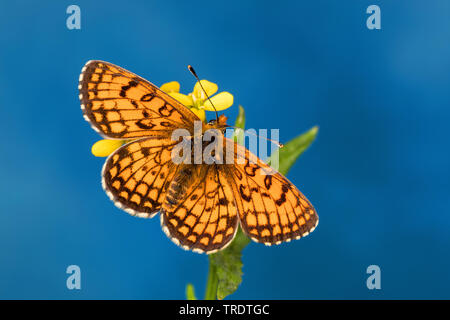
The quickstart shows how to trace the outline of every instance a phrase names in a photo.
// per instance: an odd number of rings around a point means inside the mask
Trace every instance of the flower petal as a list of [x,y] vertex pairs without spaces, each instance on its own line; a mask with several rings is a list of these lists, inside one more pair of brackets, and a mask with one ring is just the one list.
[[167,93],[174,92],[179,92],[180,88],[180,84],[176,81],[171,81],[173,82],[163,83],[165,84],[161,85],[160,90],[161,90]]
[[206,122],[206,115],[204,110],[203,109],[191,108],[190,110],[194,113],[204,122]]
[[169,92],[168,94],[174,98],[185,106],[189,107],[194,105],[192,98],[192,97],[180,93],[174,92]]
[[[228,108],[232,106],[234,101],[234,99],[233,95],[228,92],[220,92],[220,93],[210,98],[217,111],[223,110]],[[208,111],[214,111],[214,109],[209,100],[206,100],[203,105],[204,109]]]
[[106,157],[108,156],[126,142],[126,140],[116,140],[102,139],[104,140],[97,141],[92,147],[91,151],[94,156],[99,157]]
[[[208,96],[210,97],[216,93],[218,89],[218,88],[217,84],[211,82],[206,80],[200,80],[200,81]],[[201,87],[199,82],[197,82],[194,87],[194,91],[193,92],[194,96],[198,99],[203,99],[201,100],[207,99],[205,93]]]

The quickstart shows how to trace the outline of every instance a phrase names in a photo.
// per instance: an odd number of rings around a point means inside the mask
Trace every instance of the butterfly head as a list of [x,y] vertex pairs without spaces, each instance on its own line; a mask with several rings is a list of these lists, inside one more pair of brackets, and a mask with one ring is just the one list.
[[227,118],[226,116],[222,114],[222,115],[219,116],[218,119],[214,119],[209,121],[205,126],[206,128],[204,129],[213,129],[224,130],[229,126],[226,124]]

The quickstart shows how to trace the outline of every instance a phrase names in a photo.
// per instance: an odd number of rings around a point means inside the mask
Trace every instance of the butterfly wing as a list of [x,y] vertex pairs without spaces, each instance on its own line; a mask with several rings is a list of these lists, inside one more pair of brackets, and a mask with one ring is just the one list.
[[161,223],[164,231],[173,242],[185,249],[197,252],[205,252],[209,254],[226,247],[231,241],[235,235],[238,224],[237,211],[234,202],[233,193],[226,176],[219,166],[213,164],[209,165],[183,165],[174,177],[167,191],[167,195],[161,209]]
[[173,163],[171,159],[171,151],[177,143],[167,138],[155,137],[149,137],[135,140],[121,147],[109,156],[103,168],[102,177],[102,183],[105,190],[108,195],[118,207],[133,215],[141,217],[151,217],[159,211],[165,196],[165,192],[169,184],[177,170],[178,166]]
[[177,128],[192,129],[194,121],[200,120],[193,112],[146,80],[122,68],[103,61],[90,61],[83,67],[79,82],[79,95],[84,116],[96,131],[106,138],[115,139],[127,139],[151,136],[170,136],[173,130]]
[[318,216],[314,208],[306,198],[289,180],[262,161],[244,147],[226,138],[226,145],[232,144],[235,146],[229,150],[234,150],[235,164],[227,167],[229,174],[229,180],[235,197],[242,229],[252,240],[270,245],[301,238],[312,232],[318,224]]

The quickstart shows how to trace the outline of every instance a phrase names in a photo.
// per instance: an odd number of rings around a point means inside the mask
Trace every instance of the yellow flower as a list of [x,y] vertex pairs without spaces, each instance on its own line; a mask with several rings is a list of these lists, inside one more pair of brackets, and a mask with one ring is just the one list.
[[[206,122],[206,115],[205,111],[214,111],[212,104],[214,105],[217,111],[225,110],[233,105],[233,96],[228,92],[221,92],[215,95],[214,95],[218,90],[218,85],[206,80],[201,80],[201,83],[205,91],[201,88],[200,83],[196,83],[192,92],[187,95],[180,93],[180,84],[176,81],[169,82],[162,85],[160,89],[168,94],[180,102],[198,116],[202,121]],[[130,140],[114,140],[104,139],[96,142],[92,147],[92,154],[97,157],[106,157]],[[205,90],[211,101],[206,97]]]
[[116,140],[105,139],[98,141],[92,146],[91,151],[94,156],[99,157],[106,157],[108,156],[117,149],[124,144],[127,140]]
[[[205,111],[215,111],[214,106],[217,111],[225,110],[233,105],[233,96],[228,92],[221,92],[215,95],[214,95],[218,90],[218,85],[206,80],[200,80],[205,92],[201,87],[199,82],[196,83],[192,92],[187,95],[179,93],[180,86],[178,82],[170,82],[162,85],[161,89],[167,93],[187,107],[189,107],[202,121],[206,121],[206,116]],[[209,96],[210,100],[206,97]]]
[[174,92],[179,92],[180,88],[180,84],[176,81],[172,81],[164,84],[160,87],[161,90],[167,93]]

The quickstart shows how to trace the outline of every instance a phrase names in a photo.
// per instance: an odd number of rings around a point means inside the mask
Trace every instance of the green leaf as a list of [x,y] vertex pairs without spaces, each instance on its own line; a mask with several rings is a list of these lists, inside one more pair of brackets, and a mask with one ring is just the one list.
[[239,112],[235,122],[235,126],[236,128],[233,133],[233,140],[239,144],[243,145],[244,143],[244,138],[245,118],[245,113],[244,109],[240,104],[239,107]]
[[281,148],[276,150],[266,162],[270,165],[276,164],[276,157],[279,157],[279,165],[277,170],[281,173],[285,175],[287,174],[292,166],[296,161],[301,154],[306,150],[315,139],[318,132],[318,128],[319,127],[315,126],[308,131],[302,134],[291,140],[287,143]]
[[242,268],[243,264],[241,260],[242,254],[242,250],[246,247],[250,240],[243,232],[239,226],[236,236],[230,245],[225,249],[209,256],[210,264],[216,274],[217,280],[217,289],[216,298],[221,300],[236,291],[242,280]]
[[193,285],[189,283],[186,287],[186,296],[187,300],[197,300],[196,295],[195,297],[195,293],[194,286]]

